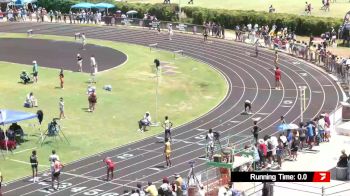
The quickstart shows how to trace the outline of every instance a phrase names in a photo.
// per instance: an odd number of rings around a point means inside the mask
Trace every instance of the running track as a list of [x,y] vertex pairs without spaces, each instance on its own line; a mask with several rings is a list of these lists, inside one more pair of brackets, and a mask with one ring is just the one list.
[[[89,157],[71,163],[65,167],[64,172],[61,176],[61,188],[57,191],[49,190],[49,182],[31,183],[27,177],[9,184],[3,188],[4,195],[30,195],[34,196],[49,195],[91,195],[110,196],[121,195],[125,189],[129,190],[136,186],[136,182],[141,182],[145,186],[148,180],[159,183],[163,176],[171,176],[175,173],[180,173],[183,177],[187,176],[190,160],[196,160],[196,172],[202,171],[206,168],[205,161],[197,158],[204,154],[203,138],[207,129],[212,128],[221,133],[222,137],[229,135],[236,136],[230,141],[236,144],[248,143],[251,137],[250,130],[252,123],[251,118],[261,117],[259,124],[263,129],[260,137],[266,134],[274,134],[279,120],[279,116],[284,115],[287,121],[298,123],[300,111],[298,86],[303,85],[307,86],[307,107],[304,113],[304,119],[311,119],[323,111],[332,112],[343,98],[341,90],[337,85],[327,74],[301,60],[280,53],[280,60],[282,71],[283,90],[274,90],[273,53],[262,49],[258,58],[249,56],[253,51],[252,47],[247,45],[217,40],[204,44],[201,38],[189,35],[175,34],[172,41],[167,40],[167,34],[159,35],[155,32],[147,29],[134,29],[119,27],[93,27],[63,24],[17,23],[0,23],[0,31],[7,32],[25,33],[29,29],[34,29],[34,34],[46,34],[72,36],[77,32],[85,32],[88,39],[92,38],[130,43],[148,46],[149,44],[158,43],[159,48],[170,51],[181,50],[188,56],[206,63],[218,70],[226,78],[229,88],[227,95],[219,105],[203,116],[177,128],[173,131],[175,141],[172,146],[173,150],[172,157],[173,167],[167,169],[163,168],[163,146],[157,137],[146,138],[142,140]],[[116,179],[111,182],[105,182],[100,179],[105,176],[105,168],[101,163],[101,159],[107,156],[112,157],[117,163]],[[252,116],[241,115],[243,108],[243,102],[247,99],[252,100],[254,113]],[[41,176],[42,181],[49,177]],[[162,133],[159,137],[163,137]]]

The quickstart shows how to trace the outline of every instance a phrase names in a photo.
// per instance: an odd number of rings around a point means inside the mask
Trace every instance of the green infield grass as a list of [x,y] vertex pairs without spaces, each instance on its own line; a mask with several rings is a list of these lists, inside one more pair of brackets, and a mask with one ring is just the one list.
[[[155,101],[156,83],[153,60],[158,58],[172,69],[173,74],[169,75],[162,74],[160,78],[159,97],[158,121],[162,120],[167,114],[176,126],[186,123],[204,114],[220,103],[227,93],[228,87],[226,81],[221,74],[206,64],[187,58],[181,58],[174,60],[172,53],[164,51],[150,52],[149,48],[141,46],[115,42],[89,39],[89,43],[113,48],[128,55],[128,61],[122,66],[97,74],[97,104],[95,113],[85,112],[88,105],[86,92],[88,84],[89,74],[65,71],[65,89],[59,89],[59,70],[55,69],[45,68],[39,62],[39,82],[35,84],[24,85],[19,82],[19,73],[23,70],[31,71],[32,67],[28,65],[0,62],[0,71],[2,75],[0,79],[1,99],[0,108],[11,109],[35,113],[39,109],[44,110],[44,119],[41,130],[47,129],[47,125],[54,117],[58,117],[59,113],[58,102],[60,97],[64,97],[66,118],[60,121],[63,132],[70,141],[69,145],[63,142],[53,142],[52,138],[47,139],[42,147],[37,143],[40,132],[37,125],[37,120],[24,121],[19,123],[27,135],[24,142],[19,148],[8,154],[4,151],[6,160],[0,154],[0,168],[5,181],[13,180],[26,175],[31,175],[31,170],[28,164],[30,154],[33,149],[37,149],[40,165],[39,170],[47,169],[49,164],[48,159],[52,149],[56,150],[63,163],[68,163],[77,159],[103,151],[138,140],[163,132],[160,127],[153,127],[147,132],[143,133],[137,132],[137,121],[141,119],[145,112],[149,111],[153,119],[155,118]],[[32,91],[40,103],[38,108],[23,108],[26,95]],[[61,41],[74,41],[73,37],[65,37],[41,35],[36,35],[35,39],[47,39]],[[22,34],[1,34],[0,38],[12,38],[25,39],[26,35]],[[102,89],[105,84],[111,84],[113,89],[110,93]]]
[[[233,10],[245,10],[268,11],[271,4],[275,8],[277,13],[287,13],[300,15],[304,15],[305,2],[311,2],[313,8],[312,15],[316,16],[329,17],[344,18],[345,14],[350,10],[350,4],[348,0],[338,0],[333,4],[331,0],[330,11],[326,12],[320,9],[322,7],[321,0],[228,0],[224,1],[220,0],[193,0],[195,4],[188,4],[188,0],[171,0],[171,3],[179,3],[183,6],[196,6],[208,8],[215,8]],[[128,2],[158,3],[162,3],[164,0],[128,0]]]

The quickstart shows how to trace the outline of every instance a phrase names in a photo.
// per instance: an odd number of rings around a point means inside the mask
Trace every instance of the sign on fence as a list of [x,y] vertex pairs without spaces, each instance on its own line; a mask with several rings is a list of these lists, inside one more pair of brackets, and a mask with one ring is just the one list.
[[187,25],[183,24],[179,24],[175,27],[181,31],[186,31]]

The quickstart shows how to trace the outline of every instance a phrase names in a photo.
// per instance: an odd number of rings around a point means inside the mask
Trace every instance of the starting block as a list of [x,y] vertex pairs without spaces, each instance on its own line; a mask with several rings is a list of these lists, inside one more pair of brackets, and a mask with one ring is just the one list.
[[81,34],[82,33],[78,32],[74,34],[75,38],[75,40],[80,39],[81,38]]
[[33,33],[33,29],[29,29],[28,31],[27,29],[27,35],[28,37],[32,37]]
[[152,47],[154,51],[155,50],[156,52],[158,44],[156,43],[152,44],[149,44],[150,52],[152,52]]
[[181,54],[182,58],[184,55],[184,54],[183,50],[175,50],[177,51],[173,51],[174,55],[174,59],[176,59],[176,54]]

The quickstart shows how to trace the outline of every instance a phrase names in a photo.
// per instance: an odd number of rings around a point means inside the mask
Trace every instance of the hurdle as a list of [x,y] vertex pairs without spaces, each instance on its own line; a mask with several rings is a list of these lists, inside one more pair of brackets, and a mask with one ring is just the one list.
[[181,54],[182,58],[184,55],[184,54],[183,50],[175,50],[174,52],[173,50],[174,59],[176,59],[176,54]]
[[81,38],[81,34],[82,33],[78,32],[74,34],[75,39],[76,41],[78,37],[79,40]]
[[29,29],[28,31],[27,29],[27,35],[28,37],[32,37],[33,33],[33,29]]
[[157,49],[158,44],[156,43],[152,44],[149,44],[150,53],[151,51],[152,53],[152,48],[154,48],[154,50],[158,50]]

